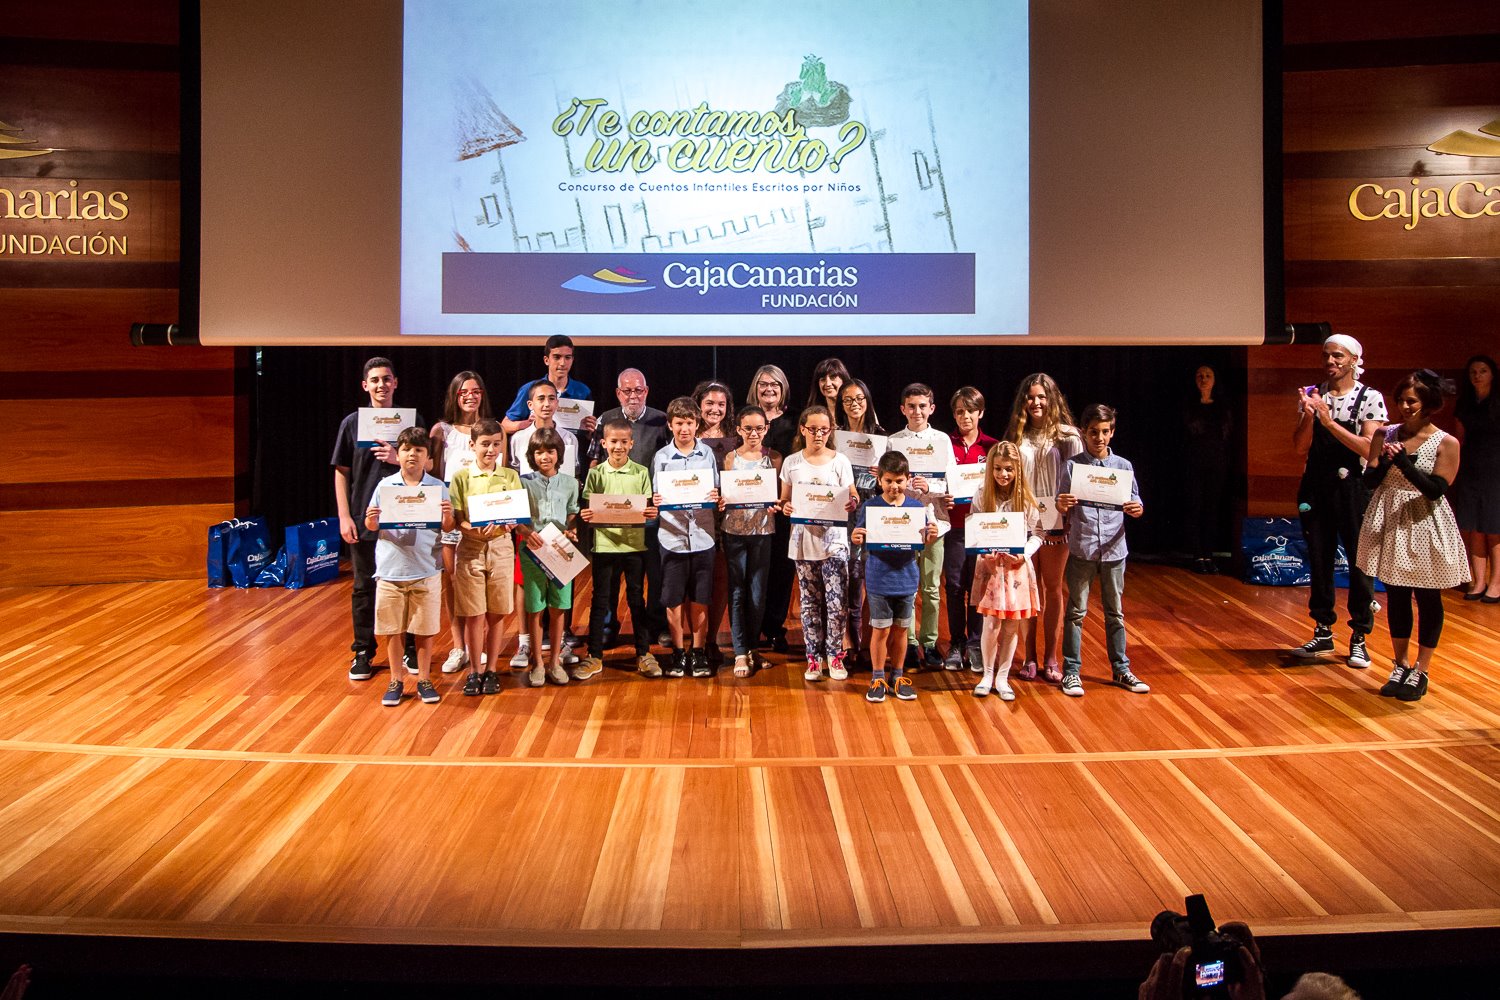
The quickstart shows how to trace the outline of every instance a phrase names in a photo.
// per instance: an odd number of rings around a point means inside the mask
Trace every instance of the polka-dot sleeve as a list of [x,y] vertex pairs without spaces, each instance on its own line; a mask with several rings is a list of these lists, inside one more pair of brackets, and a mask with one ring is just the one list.
[[1385,422],[1388,418],[1386,405],[1382,394],[1374,390],[1368,390],[1365,396],[1362,413],[1359,418],[1361,422],[1373,420]]

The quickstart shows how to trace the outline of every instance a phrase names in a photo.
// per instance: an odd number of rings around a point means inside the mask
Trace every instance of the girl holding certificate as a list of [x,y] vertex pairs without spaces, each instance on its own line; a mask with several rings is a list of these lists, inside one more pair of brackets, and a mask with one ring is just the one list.
[[[727,570],[733,644],[735,656],[733,671],[735,677],[748,677],[754,669],[765,665],[753,648],[764,618],[767,586],[775,526],[775,511],[773,507],[729,507],[722,517],[721,549]],[[744,442],[726,457],[722,467],[721,484],[727,484],[735,473],[762,472],[774,480],[779,477],[782,461],[780,453],[762,446],[769,424],[764,410],[757,406],[745,406],[737,416],[739,439]]]
[[825,669],[832,680],[848,679],[843,645],[847,618],[845,599],[849,550],[847,515],[857,507],[853,470],[848,459],[827,447],[834,426],[825,406],[806,407],[799,420],[798,451],[785,458],[781,471],[781,510],[792,519],[788,553],[795,566],[801,597],[801,615],[807,656],[806,681],[822,681]]
[[1022,624],[1034,618],[1042,604],[1031,559],[1042,547],[1039,512],[1025,475],[1021,448],[1009,440],[996,443],[987,454],[984,481],[973,502],[973,513],[1014,512],[1024,518],[1028,530],[1023,554],[985,553],[976,558],[970,601],[983,617],[980,641],[983,677],[972,693],[981,698],[995,691],[1004,702],[1015,699],[1007,678],[1019,641]]
[[[1017,392],[1005,438],[1018,446],[1028,488],[1034,498],[1054,498],[1057,493],[1058,474],[1066,461],[1082,452],[1083,444],[1065,399],[1055,381],[1045,373],[1033,373],[1023,379]],[[1046,530],[1034,563],[1041,579],[1043,640],[1038,641],[1035,626],[1027,630],[1025,660],[1018,675],[1028,680],[1037,677],[1039,647],[1045,679],[1055,683],[1062,679],[1059,657],[1066,594],[1064,571],[1068,556],[1065,533],[1060,526]]]
[[[470,433],[477,421],[492,417],[482,377],[477,372],[465,370],[458,373],[450,381],[445,398],[443,419],[432,427],[430,433],[433,467],[450,488],[457,472],[475,462]],[[456,673],[468,663],[463,622],[454,610],[453,579],[456,553],[462,533],[456,530],[442,533],[443,583],[442,591],[449,608],[452,649],[441,667],[442,673]]]
[[[851,378],[841,387],[839,397],[843,413],[842,428],[852,433],[885,436],[886,432],[875,413],[871,394],[867,385],[859,378]],[[849,647],[857,657],[861,649],[868,650],[869,635],[863,631],[865,597],[865,555],[863,546],[855,545],[851,549],[847,595]],[[872,466],[854,464],[856,491],[862,503],[881,492]]]

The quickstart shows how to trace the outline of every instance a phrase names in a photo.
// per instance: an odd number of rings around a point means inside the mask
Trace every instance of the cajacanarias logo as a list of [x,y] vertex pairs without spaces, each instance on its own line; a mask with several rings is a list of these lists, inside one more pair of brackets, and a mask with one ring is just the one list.
[[12,159],[39,156],[56,152],[54,148],[29,149],[12,147],[30,145],[34,140],[23,138],[18,134],[24,130],[19,127],[0,122],[0,159]]
[[[1465,220],[1500,216],[1500,184],[1486,185],[1477,180],[1461,180],[1446,188],[1439,184],[1423,187],[1423,177],[1412,177],[1408,188],[1396,187],[1386,188],[1374,182],[1361,183],[1351,191],[1348,200],[1348,210],[1357,221],[1372,222],[1384,219],[1404,219],[1403,230],[1412,231],[1422,219],[1450,217]],[[1479,127],[1480,135],[1464,130],[1454,130],[1426,147],[1434,153],[1472,157],[1500,157],[1500,118]]]
[[647,280],[637,276],[636,272],[618,266],[613,268],[601,268],[591,275],[579,274],[562,283],[561,287],[567,290],[592,294],[617,294],[643,292],[654,290],[656,286],[649,284]]

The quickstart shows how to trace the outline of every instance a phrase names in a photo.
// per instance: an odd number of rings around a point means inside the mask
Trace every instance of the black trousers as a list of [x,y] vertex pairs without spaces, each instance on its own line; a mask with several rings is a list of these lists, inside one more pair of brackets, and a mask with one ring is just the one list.
[[1373,585],[1371,579],[1359,569],[1356,563],[1357,540],[1369,497],[1356,474],[1322,489],[1299,496],[1299,502],[1310,507],[1299,515],[1307,548],[1311,585],[1309,599],[1309,615],[1318,625],[1331,626],[1336,623],[1334,573],[1336,547],[1341,541],[1347,558],[1350,582],[1347,599],[1350,629],[1360,634],[1368,634],[1373,628]]
[[788,615],[795,569],[789,556],[790,522],[786,517],[776,517],[771,554],[765,605],[765,616],[761,627],[764,637],[768,640],[784,638],[786,633],[785,623]]
[[603,638],[606,620],[618,605],[620,579],[624,578],[627,604],[631,613],[635,647],[638,655],[649,652],[653,632],[646,620],[646,611],[643,593],[643,582],[646,566],[646,552],[605,553],[594,552],[592,568],[593,591],[590,619],[589,649],[592,656],[602,659],[605,651]]
[[1412,602],[1414,597],[1419,618],[1418,641],[1420,647],[1435,648],[1438,644],[1444,622],[1444,612],[1441,593],[1438,589],[1403,587],[1386,583],[1388,625],[1392,639],[1409,639],[1413,630]]
[[351,600],[351,612],[353,631],[352,651],[356,653],[362,652],[373,657],[378,649],[374,633],[375,583],[374,577],[376,540],[372,539],[363,539],[349,546],[354,579]]
[[1185,486],[1188,527],[1188,539],[1194,547],[1193,555],[1199,558],[1208,558],[1218,549],[1224,533],[1222,529],[1226,519],[1226,507],[1224,493],[1227,476],[1227,466],[1222,463],[1207,463],[1191,466]]

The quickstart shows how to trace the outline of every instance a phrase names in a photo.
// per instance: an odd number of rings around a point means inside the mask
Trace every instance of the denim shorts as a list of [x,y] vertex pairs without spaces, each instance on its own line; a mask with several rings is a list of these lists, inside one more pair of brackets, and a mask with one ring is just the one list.
[[867,595],[870,609],[869,625],[873,628],[888,629],[894,624],[909,628],[913,619],[915,594],[896,596],[887,596],[870,593]]

